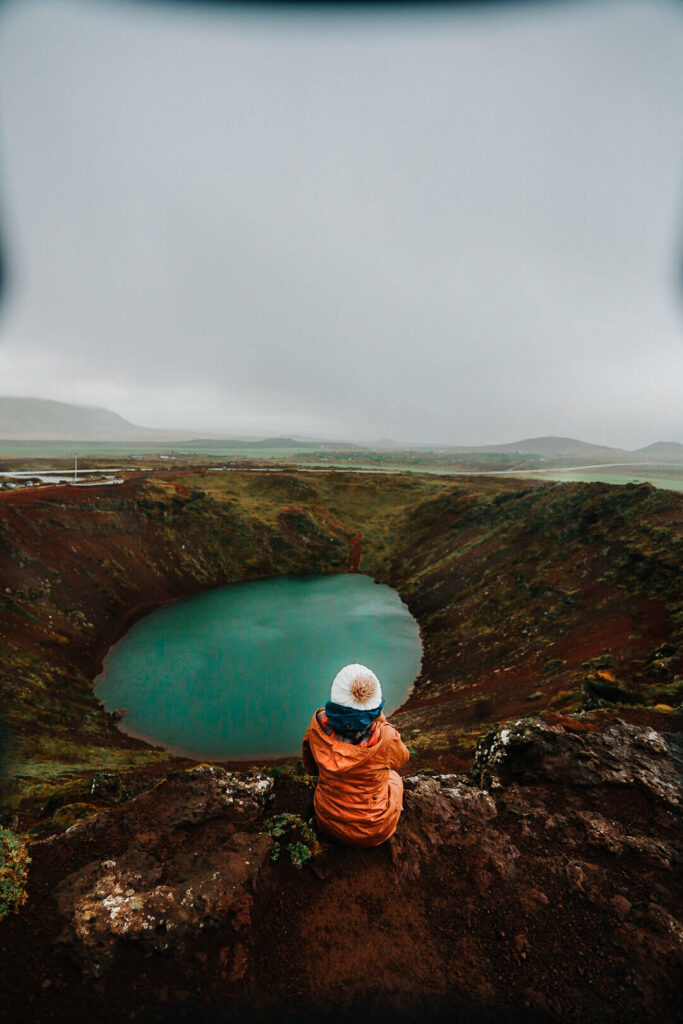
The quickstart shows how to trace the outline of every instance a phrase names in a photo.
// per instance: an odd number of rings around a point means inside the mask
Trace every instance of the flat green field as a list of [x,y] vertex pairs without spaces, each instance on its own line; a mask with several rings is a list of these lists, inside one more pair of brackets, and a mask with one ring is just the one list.
[[249,468],[259,468],[259,464],[279,463],[282,469],[339,470],[384,473],[408,472],[450,476],[509,476],[521,479],[543,479],[561,482],[600,482],[618,485],[647,482],[658,488],[683,492],[683,465],[668,464],[603,466],[594,468],[564,466],[560,458],[554,467],[544,469],[542,457],[481,453],[478,457],[413,450],[380,452],[369,449],[331,450],[312,445],[262,447],[247,442],[219,448],[215,442],[138,442],[0,441],[0,471],[64,469],[78,455],[80,468],[98,468],[97,459],[106,459],[110,466],[113,460],[124,460],[121,469],[154,468],[195,465],[219,469],[227,461],[232,466],[247,463]]
[[515,474],[521,478],[529,478],[553,480],[561,482],[596,482],[622,485],[630,483],[649,483],[658,488],[679,491],[683,491],[683,470],[674,469],[669,473],[663,474],[660,467],[653,467],[653,471],[649,472],[642,467],[638,467],[638,472],[629,473],[624,471],[616,472],[601,470],[572,471],[523,473]]

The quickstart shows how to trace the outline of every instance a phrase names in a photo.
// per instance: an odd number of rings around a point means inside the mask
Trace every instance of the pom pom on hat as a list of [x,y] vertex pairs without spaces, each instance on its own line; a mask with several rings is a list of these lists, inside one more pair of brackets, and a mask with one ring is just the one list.
[[379,680],[375,674],[366,666],[359,664],[350,664],[341,669],[333,680],[331,691],[331,699],[334,703],[359,710],[372,710],[378,707],[382,701],[382,692]]

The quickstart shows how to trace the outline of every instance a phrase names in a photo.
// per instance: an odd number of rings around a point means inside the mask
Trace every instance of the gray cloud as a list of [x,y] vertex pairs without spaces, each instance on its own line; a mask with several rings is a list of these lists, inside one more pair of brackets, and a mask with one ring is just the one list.
[[662,438],[682,440],[683,344],[676,284],[681,189],[680,98],[683,93],[683,18],[676,4],[613,1],[503,10],[483,15],[438,9],[425,14],[311,15],[194,12],[46,0],[9,4],[0,22],[0,102],[4,219],[9,227],[10,291],[0,326],[0,391],[107,405],[141,424],[254,432],[289,432],[473,444],[555,432],[632,447]]

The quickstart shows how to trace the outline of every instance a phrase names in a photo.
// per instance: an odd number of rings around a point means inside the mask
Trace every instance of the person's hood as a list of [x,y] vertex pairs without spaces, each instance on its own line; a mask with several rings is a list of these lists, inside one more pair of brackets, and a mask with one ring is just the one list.
[[371,746],[355,745],[341,739],[336,734],[328,735],[321,727],[316,715],[314,716],[310,736],[311,751],[317,763],[329,770],[342,773],[350,770],[373,757],[379,750],[382,740],[382,732],[387,719],[382,713],[378,718],[376,728],[379,732],[379,739]]

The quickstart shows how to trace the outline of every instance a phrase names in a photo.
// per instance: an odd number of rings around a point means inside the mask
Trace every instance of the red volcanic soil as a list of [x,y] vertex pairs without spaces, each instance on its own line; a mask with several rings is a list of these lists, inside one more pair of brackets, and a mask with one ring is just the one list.
[[349,552],[349,556],[346,571],[350,573],[354,573],[359,571],[362,554],[362,532],[360,531],[349,533],[344,527],[328,518],[325,521],[332,533],[348,544]]
[[93,484],[86,486],[71,485],[67,483],[53,484],[44,484],[7,491],[0,491],[0,503],[8,505],[28,506],[41,503],[47,500],[68,501],[72,504],[90,504],[95,497],[105,497],[112,489],[118,497],[132,498],[147,474],[139,474],[137,478],[125,480],[121,483],[113,484]]
[[[635,660],[643,657],[671,636],[671,619],[664,602],[651,598],[644,598],[635,602],[633,611],[627,612],[613,602],[598,610],[570,629],[554,643],[547,644],[540,650],[517,659],[511,658],[489,672],[477,671],[478,656],[476,651],[468,666],[467,684],[430,698],[428,687],[419,687],[394,717],[397,724],[412,720],[414,712],[434,711],[429,717],[420,719],[420,725],[431,723],[440,730],[457,729],[492,719],[498,721],[528,715],[537,709],[534,702],[529,700],[530,691],[542,689],[543,693],[542,711],[554,694],[566,690],[575,708],[579,697],[576,680],[587,676],[582,664],[608,651],[615,669],[606,674],[597,670],[596,675],[613,680]],[[435,759],[440,770],[467,770],[470,758],[469,752],[453,750]],[[561,659],[566,663],[549,677],[544,672],[545,665],[553,659]],[[650,710],[644,717],[656,728],[662,720]],[[435,676],[426,665],[425,675],[430,679]]]
[[[219,801],[220,772],[177,772],[157,786],[58,837],[33,845],[29,900],[20,916],[7,918],[0,928],[0,973],[5,1011],[15,1022],[150,1021],[353,1020],[360,1014],[379,1021],[554,1021],[581,1024],[677,1020],[677,974],[680,964],[675,915],[680,892],[677,777],[683,762],[670,737],[599,714],[587,717],[553,716],[544,724],[522,723],[497,732],[475,760],[475,781],[452,775],[406,777],[405,808],[396,837],[374,850],[352,850],[323,841],[322,851],[302,871],[292,867],[284,850],[276,864],[269,859],[263,818],[285,811],[307,815],[311,792],[304,779],[277,780],[268,803]],[[179,893],[205,891],[189,920],[176,894],[158,907],[157,886]],[[125,861],[137,870],[118,890],[110,884]],[[116,930],[131,901],[137,900],[143,916]]]

